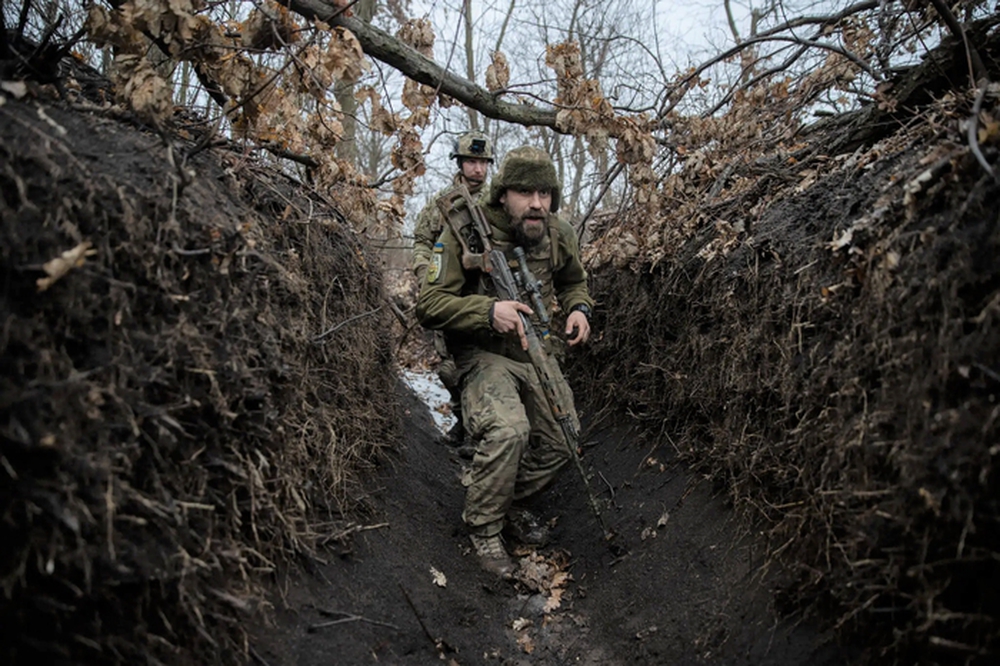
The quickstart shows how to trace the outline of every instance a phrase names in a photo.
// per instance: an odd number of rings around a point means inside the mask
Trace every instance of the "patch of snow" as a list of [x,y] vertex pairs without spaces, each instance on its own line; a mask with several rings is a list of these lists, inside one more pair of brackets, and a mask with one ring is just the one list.
[[405,382],[421,399],[428,407],[436,425],[445,433],[455,424],[456,420],[450,410],[450,395],[448,391],[441,383],[436,373],[431,371],[421,372],[416,372],[408,370],[403,370],[402,375]]

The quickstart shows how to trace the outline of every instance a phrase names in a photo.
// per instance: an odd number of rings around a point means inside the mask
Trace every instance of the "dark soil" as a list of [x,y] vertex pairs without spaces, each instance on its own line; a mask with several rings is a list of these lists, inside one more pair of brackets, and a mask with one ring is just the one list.
[[[257,611],[261,580],[283,562],[295,561],[345,530],[350,478],[358,467],[373,467],[380,448],[395,440],[395,401],[381,401],[396,382],[381,277],[359,240],[326,200],[236,151],[196,151],[196,139],[165,138],[126,121],[109,109],[85,114],[49,100],[4,98],[0,110],[0,582],[0,661],[7,663],[242,663],[245,655],[242,619]],[[47,263],[89,243],[90,252],[43,290]]]
[[[622,424],[584,431],[587,466],[594,470],[593,484],[606,502],[613,495],[607,517],[617,535],[609,546],[604,540],[575,470],[568,467],[534,507],[555,524],[552,544],[538,552],[553,562],[564,562],[572,577],[557,609],[543,613],[544,597],[520,582],[503,582],[480,570],[461,526],[462,489],[459,480],[462,460],[441,441],[425,407],[406,389],[400,389],[405,408],[403,449],[390,466],[371,482],[375,503],[368,522],[372,529],[359,534],[350,549],[307,572],[288,572],[271,596],[276,608],[276,626],[258,628],[254,642],[257,661],[275,666],[378,663],[407,664],[445,663],[550,664],[844,664],[849,654],[831,644],[829,637],[779,616],[772,603],[760,539],[741,530],[731,509],[713,493],[711,485],[678,464],[669,444],[644,442]],[[434,585],[431,567],[445,574],[447,586]]]
[[[755,187],[715,198],[711,179],[690,194],[706,213],[689,238],[662,262],[592,272],[592,288],[603,300],[594,317],[600,336],[574,365],[580,394],[590,403],[626,405],[649,433],[669,432],[684,459],[727,490],[727,497],[765,524],[774,556],[792,575],[783,597],[820,615],[868,649],[865,658],[880,664],[995,664],[1000,650],[1000,609],[994,591],[1000,578],[1000,474],[996,463],[1000,433],[1000,180],[995,177],[999,141],[985,135],[977,158],[963,130],[973,97],[943,99],[903,125],[883,127],[879,142],[848,153],[833,152],[840,132],[814,131],[794,161],[782,146],[743,169]],[[716,220],[738,221],[743,230],[728,238]],[[814,169],[816,182],[803,187],[801,169]],[[936,112],[946,119],[940,124],[920,121]],[[988,118],[1000,112],[992,99]],[[686,221],[668,218],[668,229]],[[646,221],[632,217],[633,230]]]
[[[3,257],[2,511],[3,655],[11,663],[241,663],[244,630],[252,626],[251,655],[270,664],[428,663],[443,655],[450,663],[583,664],[672,663],[835,664],[844,660],[823,635],[780,619],[772,605],[761,543],[743,530],[711,486],[676,463],[670,444],[643,440],[621,425],[585,431],[585,458],[617,539],[605,544],[573,467],[539,500],[536,508],[555,523],[553,545],[536,555],[523,551],[521,581],[495,581],[478,568],[461,525],[460,459],[440,442],[426,407],[404,388],[392,395],[383,313],[342,326],[358,313],[377,312],[383,294],[362,249],[323,199],[306,201],[293,184],[234,153],[203,152],[191,158],[191,181],[170,165],[162,138],[117,120],[30,100],[0,108]],[[84,240],[98,251],[43,292],[37,290],[42,264]],[[378,473],[348,487],[332,478],[377,463],[382,448],[396,451]],[[273,566],[284,572],[270,591],[274,623],[256,604]],[[360,526],[343,512],[368,507]],[[175,157],[192,148],[194,141],[177,141]],[[448,579],[444,587],[433,584],[432,567]],[[397,398],[403,404],[402,424],[394,417]]]

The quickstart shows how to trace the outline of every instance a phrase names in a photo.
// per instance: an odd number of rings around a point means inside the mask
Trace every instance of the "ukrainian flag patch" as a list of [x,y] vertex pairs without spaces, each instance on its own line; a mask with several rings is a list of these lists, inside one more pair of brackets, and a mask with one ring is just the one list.
[[442,272],[444,245],[438,241],[434,246],[426,277],[429,283],[436,283],[439,279]]

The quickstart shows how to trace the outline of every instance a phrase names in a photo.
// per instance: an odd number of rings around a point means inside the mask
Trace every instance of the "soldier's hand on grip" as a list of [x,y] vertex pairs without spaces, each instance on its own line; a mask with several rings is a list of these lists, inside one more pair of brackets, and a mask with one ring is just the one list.
[[569,345],[572,346],[586,342],[589,337],[590,331],[590,327],[588,319],[582,312],[574,311],[567,318],[566,327],[565,331]]
[[520,339],[522,349],[528,350],[528,343],[524,327],[519,313],[523,313],[527,316],[531,315],[533,311],[530,307],[519,301],[497,301],[493,307],[493,327],[498,333],[505,334],[516,331]]

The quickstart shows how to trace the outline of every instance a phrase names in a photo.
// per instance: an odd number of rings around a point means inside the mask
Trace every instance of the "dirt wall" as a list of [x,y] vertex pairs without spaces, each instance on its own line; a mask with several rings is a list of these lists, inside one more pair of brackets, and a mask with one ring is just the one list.
[[[600,301],[595,323],[601,337],[573,369],[583,403],[627,410],[654,433],[661,433],[700,469],[711,475],[743,511],[748,524],[770,532],[772,561],[780,561],[789,580],[784,595],[788,608],[807,608],[870,647],[869,657],[878,663],[989,663],[1000,647],[1000,608],[992,591],[1000,582],[997,444],[1000,439],[1000,184],[984,170],[962,137],[962,108],[929,112],[874,145],[840,155],[826,153],[837,137],[816,136],[796,161],[781,156],[736,166],[739,177],[756,179],[748,194],[718,203],[705,196],[708,217],[717,220],[659,264],[595,270],[592,279]],[[996,170],[997,143],[984,133],[984,154]]]
[[305,191],[273,170],[258,169],[245,154],[223,150],[196,152],[198,122],[167,145],[161,137],[113,119],[29,101],[0,106],[0,273],[4,282],[0,299],[0,540],[4,545],[0,563],[0,659],[7,663],[241,663],[250,658],[241,620],[261,609],[257,581],[283,563],[351,531],[341,509],[355,509],[363,492],[351,482],[359,467],[373,465],[397,429],[389,322],[379,270],[328,200]]

